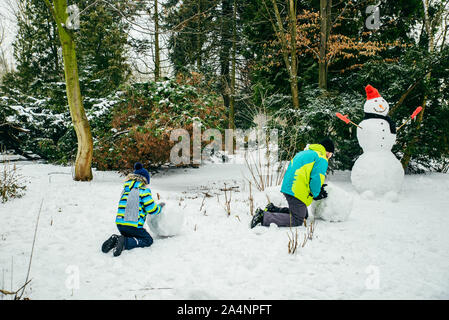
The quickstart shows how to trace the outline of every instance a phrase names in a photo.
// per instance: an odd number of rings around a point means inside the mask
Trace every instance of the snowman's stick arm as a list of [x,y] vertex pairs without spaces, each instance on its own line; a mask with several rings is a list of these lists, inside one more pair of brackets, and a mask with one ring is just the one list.
[[350,120],[349,119],[347,115],[345,116],[344,116],[341,114],[340,113],[336,113],[336,115],[339,119],[343,121],[347,124],[349,124],[349,123],[354,125],[360,128],[361,129],[363,128],[361,127]]
[[351,121],[350,122],[350,123],[356,126],[361,129],[363,129],[363,128]]
[[400,129],[412,119],[413,119],[421,112],[423,108],[421,106],[417,108],[409,119],[406,120],[408,121],[405,121],[399,128],[398,127],[396,131],[400,130]]

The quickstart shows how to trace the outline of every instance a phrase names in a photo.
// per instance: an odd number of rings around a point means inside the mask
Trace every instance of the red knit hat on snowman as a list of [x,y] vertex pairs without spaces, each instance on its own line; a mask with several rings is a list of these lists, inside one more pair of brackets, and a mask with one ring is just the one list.
[[364,106],[364,111],[367,113],[373,113],[382,115],[386,116],[388,113],[389,109],[389,105],[387,101],[380,95],[377,89],[370,85],[369,85],[365,87],[366,94],[367,96],[367,100]]

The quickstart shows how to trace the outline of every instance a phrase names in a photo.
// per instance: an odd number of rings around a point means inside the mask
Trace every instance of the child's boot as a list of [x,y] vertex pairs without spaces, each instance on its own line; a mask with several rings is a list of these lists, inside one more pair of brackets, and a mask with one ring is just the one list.
[[101,247],[102,252],[107,253],[113,248],[116,246],[118,237],[120,236],[113,234],[112,236],[103,243],[102,248]]
[[251,222],[251,229],[253,228],[260,223],[262,223],[263,219],[263,218],[265,211],[264,211],[259,208],[258,208]]
[[125,237],[121,235],[121,236],[118,237],[116,245],[114,249],[113,250],[113,255],[115,256],[119,256],[123,250],[125,245]]
[[264,210],[264,211],[273,212],[277,212],[278,210],[278,209],[273,203],[269,203]]

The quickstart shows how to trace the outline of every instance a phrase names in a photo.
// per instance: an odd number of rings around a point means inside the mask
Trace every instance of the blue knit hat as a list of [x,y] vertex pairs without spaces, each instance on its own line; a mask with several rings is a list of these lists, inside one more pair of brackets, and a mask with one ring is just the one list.
[[142,176],[145,177],[149,185],[150,181],[150,175],[148,171],[144,168],[143,169],[143,165],[139,162],[137,162],[136,164],[135,162],[134,169],[135,169],[134,174],[137,174]]

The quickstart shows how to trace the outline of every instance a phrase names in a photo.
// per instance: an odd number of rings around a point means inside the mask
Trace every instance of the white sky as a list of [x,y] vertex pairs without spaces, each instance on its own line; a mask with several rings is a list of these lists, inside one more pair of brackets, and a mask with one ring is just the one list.
[[[17,22],[14,13],[17,6],[17,0],[0,0],[0,39],[3,39],[1,43],[0,48],[4,53],[10,67],[14,64],[13,51],[12,45],[17,33]],[[131,53],[130,62],[134,69],[136,66],[140,71],[147,72],[152,72],[154,65],[152,51],[145,55],[138,55],[132,51]],[[144,21],[148,23],[148,17],[142,17],[138,23],[142,25],[143,29],[137,25],[132,25],[131,35],[136,38],[147,38],[152,36],[145,33],[145,30],[154,29],[154,25],[148,24],[144,25]],[[165,44],[167,40],[167,35],[161,35],[160,40],[162,67],[162,76],[168,76],[171,70],[168,61],[167,52]],[[152,74],[148,75],[149,76],[136,74],[139,80],[143,80],[148,77],[152,77]],[[1,37],[3,29],[3,38]],[[159,2],[163,4],[163,0]]]
[[0,38],[3,33],[3,40],[0,46],[0,48],[5,54],[6,60],[11,64],[13,61],[13,55],[12,44],[16,35],[17,29],[16,24],[16,20],[14,14],[14,9],[16,5],[16,0],[0,0]]

